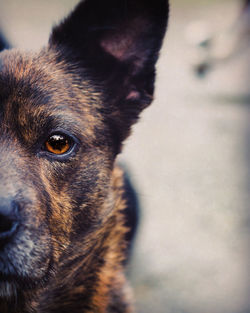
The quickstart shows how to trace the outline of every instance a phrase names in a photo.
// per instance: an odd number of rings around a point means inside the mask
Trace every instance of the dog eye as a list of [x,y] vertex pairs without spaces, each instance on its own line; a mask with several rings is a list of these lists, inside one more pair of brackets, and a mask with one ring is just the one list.
[[72,141],[67,135],[61,134],[54,134],[50,136],[45,143],[45,150],[46,150],[51,153],[58,155],[60,155],[64,154],[69,151],[72,145]]

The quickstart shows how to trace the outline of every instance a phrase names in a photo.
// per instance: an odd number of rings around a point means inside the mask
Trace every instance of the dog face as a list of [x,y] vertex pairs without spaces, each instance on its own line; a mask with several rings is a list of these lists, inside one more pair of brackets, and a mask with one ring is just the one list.
[[48,46],[38,53],[25,53],[15,50],[5,51],[0,54],[0,246],[0,297],[10,297],[19,291],[45,285],[48,279],[79,256],[88,254],[92,234],[102,229],[106,217],[112,213],[112,203],[111,183],[114,161],[121,148],[122,143],[129,134],[132,125],[138,118],[140,112],[152,101],[156,62],[167,22],[167,4],[165,0],[118,0],[87,0],[80,3],[68,18],[53,30]]
[[[109,189],[109,183],[112,166],[115,155],[113,149],[110,132],[104,122],[99,111],[101,107],[101,95],[92,83],[75,75],[70,74],[65,66],[56,62],[56,53],[46,51],[38,55],[21,54],[14,51],[2,54],[1,61],[1,140],[1,201],[2,219],[10,224],[6,229],[2,226],[2,239],[0,270],[3,278],[8,280],[16,279],[16,275],[20,276],[19,282],[26,288],[44,279],[59,260],[62,253],[76,236],[81,238],[101,221],[102,215],[107,213],[101,211]],[[5,213],[7,206],[10,213]]]

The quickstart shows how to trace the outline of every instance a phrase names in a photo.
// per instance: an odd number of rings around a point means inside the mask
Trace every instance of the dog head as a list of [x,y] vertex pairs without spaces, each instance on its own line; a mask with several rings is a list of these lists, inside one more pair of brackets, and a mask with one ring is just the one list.
[[37,53],[24,53],[17,50],[6,50],[0,54],[0,297],[10,297],[16,292],[45,284],[47,279],[56,272],[60,265],[81,252],[74,250],[75,245],[87,246],[89,234],[102,226],[103,220],[112,208],[110,197],[110,181],[114,161],[125,138],[129,135],[131,127],[137,120],[141,111],[151,103],[154,89],[155,67],[167,23],[168,7],[166,0],[87,0],[80,3],[72,13],[58,26],[53,29],[48,46]]

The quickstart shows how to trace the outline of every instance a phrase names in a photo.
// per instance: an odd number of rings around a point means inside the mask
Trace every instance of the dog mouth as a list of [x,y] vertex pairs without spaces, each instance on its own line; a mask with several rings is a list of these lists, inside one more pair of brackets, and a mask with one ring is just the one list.
[[20,269],[16,263],[15,265],[15,261],[5,260],[5,258],[1,256],[0,257],[0,282],[17,282],[28,286],[31,284],[32,286],[45,281],[47,278],[53,271],[52,261],[51,261],[47,264],[43,264],[43,270],[39,267],[35,268],[24,268],[24,271],[20,271]]
[[[52,262],[49,263],[46,270],[43,274],[38,277],[30,275],[24,275],[23,273],[19,273],[15,266],[14,262],[9,262],[4,261],[2,257],[0,257],[0,268],[5,264],[6,269],[8,266],[9,272],[4,272],[0,270],[0,298],[11,299],[9,298],[16,297],[18,293],[23,293],[36,290],[47,284],[49,280],[54,274],[53,265],[52,267]],[[32,270],[36,271],[35,269]]]
[[20,288],[29,289],[34,288],[38,284],[40,280],[35,280],[28,277],[23,277],[19,275],[15,274],[8,274],[0,273],[0,285],[9,284],[10,284],[14,286],[19,289]]
[[45,234],[37,233],[26,228],[21,230],[19,227],[15,237],[8,241],[4,241],[4,244],[0,242],[0,297],[9,297],[18,291],[26,291],[37,288],[42,285],[46,284],[49,279],[53,274],[53,260],[49,239],[44,241]]
[[23,277],[12,275],[6,275],[1,273],[0,276],[0,299],[6,299],[17,298],[18,294],[36,290],[43,286],[47,283],[49,275],[45,275],[43,278],[34,280],[27,277]]
[[14,286],[15,286],[16,290],[22,290],[27,291],[33,289],[35,289],[40,286],[46,284],[51,276],[52,271],[50,270],[52,269],[48,269],[48,270],[43,277],[37,278],[23,277],[19,275],[15,274],[6,274],[0,273],[0,286],[4,286],[2,285],[7,284]]

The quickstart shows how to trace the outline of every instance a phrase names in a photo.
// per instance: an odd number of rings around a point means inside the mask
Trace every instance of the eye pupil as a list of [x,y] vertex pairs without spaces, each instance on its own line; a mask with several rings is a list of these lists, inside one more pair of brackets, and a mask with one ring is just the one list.
[[61,134],[55,134],[51,136],[50,136],[48,140],[45,143],[46,150],[52,153],[57,154],[63,154],[67,152],[69,150],[70,146],[70,140],[65,136]]

